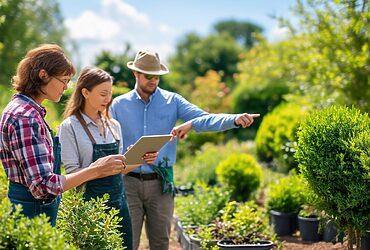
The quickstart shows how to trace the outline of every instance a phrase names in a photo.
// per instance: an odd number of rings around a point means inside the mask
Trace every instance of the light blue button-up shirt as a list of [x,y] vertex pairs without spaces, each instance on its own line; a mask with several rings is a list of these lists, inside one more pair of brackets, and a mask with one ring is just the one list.
[[[237,127],[234,122],[237,115],[225,114],[210,114],[204,111],[195,105],[189,102],[179,94],[164,90],[158,87],[154,93],[150,97],[147,103],[142,99],[137,91],[135,85],[135,89],[114,99],[111,108],[112,115],[121,125],[123,144],[123,152],[129,146],[135,143],[142,135],[152,135],[169,134],[172,130],[178,120],[187,121],[192,120],[192,127],[196,132],[217,131],[222,131]],[[165,157],[169,158],[168,166],[174,166],[176,159],[176,140],[166,144],[159,152],[155,165]],[[134,172],[151,173],[155,171],[147,164],[144,164],[134,170]]]

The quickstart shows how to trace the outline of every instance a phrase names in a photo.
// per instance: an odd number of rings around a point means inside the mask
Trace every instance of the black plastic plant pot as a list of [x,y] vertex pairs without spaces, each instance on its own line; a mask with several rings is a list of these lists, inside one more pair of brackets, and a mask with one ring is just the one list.
[[326,242],[330,242],[334,244],[338,242],[344,243],[343,242],[344,233],[339,231],[337,227],[335,222],[331,220],[325,219],[324,220],[323,240]]
[[318,230],[319,228],[320,218],[316,216],[308,217],[304,217],[298,216],[299,229],[302,240],[305,241],[315,242],[319,241],[319,235]]
[[274,231],[278,236],[282,236],[291,235],[298,229],[297,213],[287,213],[279,212],[274,210],[270,210],[270,223],[273,225]]
[[370,248],[370,231],[367,231],[365,235],[361,237],[361,250],[369,250]]
[[266,240],[262,240],[257,243],[253,244],[243,244],[237,245],[232,242],[233,241],[226,240],[221,241],[217,242],[217,246],[218,246],[220,250],[230,250],[228,249],[237,250],[241,250],[245,249],[252,250],[271,250],[273,247],[273,242],[271,241]]

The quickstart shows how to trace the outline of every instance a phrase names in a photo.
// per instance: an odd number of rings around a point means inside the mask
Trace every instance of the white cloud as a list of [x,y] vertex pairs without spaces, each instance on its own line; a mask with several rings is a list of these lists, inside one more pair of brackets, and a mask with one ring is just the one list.
[[142,25],[146,26],[150,24],[149,17],[145,14],[138,11],[137,9],[121,0],[102,0],[101,3],[104,10],[108,10],[110,14],[114,13],[118,16],[116,17],[126,18],[131,20],[141,25]]
[[84,11],[80,16],[75,19],[66,19],[65,24],[71,37],[72,38],[77,40],[82,39],[94,39],[104,41],[112,38],[118,34],[119,30],[119,26],[114,21],[105,19],[95,13],[91,11]]
[[164,61],[172,51],[174,46],[176,32],[167,24],[157,24],[155,20],[151,20],[149,16],[130,5],[122,0],[100,0],[101,7],[95,11],[90,10],[82,12],[80,15],[74,18],[66,18],[65,24],[72,39],[78,44],[79,48],[78,55],[74,55],[73,59],[76,64],[82,66],[94,63],[95,56],[103,50],[108,50],[115,54],[122,53],[127,42],[132,46],[132,50],[135,52],[140,49],[150,49],[158,52]]
[[289,34],[289,31],[287,27],[283,27],[275,26],[267,35],[269,41],[272,42],[276,42],[281,41],[287,38]]

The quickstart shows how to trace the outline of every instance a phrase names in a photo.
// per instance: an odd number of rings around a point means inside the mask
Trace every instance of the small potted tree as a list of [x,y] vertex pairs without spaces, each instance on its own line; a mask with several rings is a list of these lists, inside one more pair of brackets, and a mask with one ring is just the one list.
[[356,242],[357,249],[360,249],[360,236],[363,235],[370,225],[370,194],[369,190],[370,182],[369,174],[370,158],[370,119],[368,113],[363,113],[355,108],[339,107],[332,106],[324,110],[315,112],[310,115],[302,122],[298,136],[298,142],[296,156],[302,174],[307,181],[309,186],[317,195],[321,207],[331,218],[335,218],[337,223],[348,234],[348,249],[353,249],[353,242]]
[[278,236],[291,235],[298,228],[297,215],[301,208],[303,204],[304,198],[304,187],[302,181],[298,175],[292,175],[279,179],[277,183],[273,183],[268,186],[267,199],[266,197],[265,205],[267,210],[270,214],[270,221],[273,225],[275,232]]

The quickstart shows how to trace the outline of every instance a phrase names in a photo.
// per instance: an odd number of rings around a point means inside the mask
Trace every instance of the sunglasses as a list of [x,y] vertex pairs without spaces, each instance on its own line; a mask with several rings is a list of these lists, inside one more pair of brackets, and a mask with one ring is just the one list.
[[142,73],[143,76],[144,74],[144,78],[148,80],[150,80],[155,79],[157,80],[161,77],[159,75],[155,75],[145,74]]

